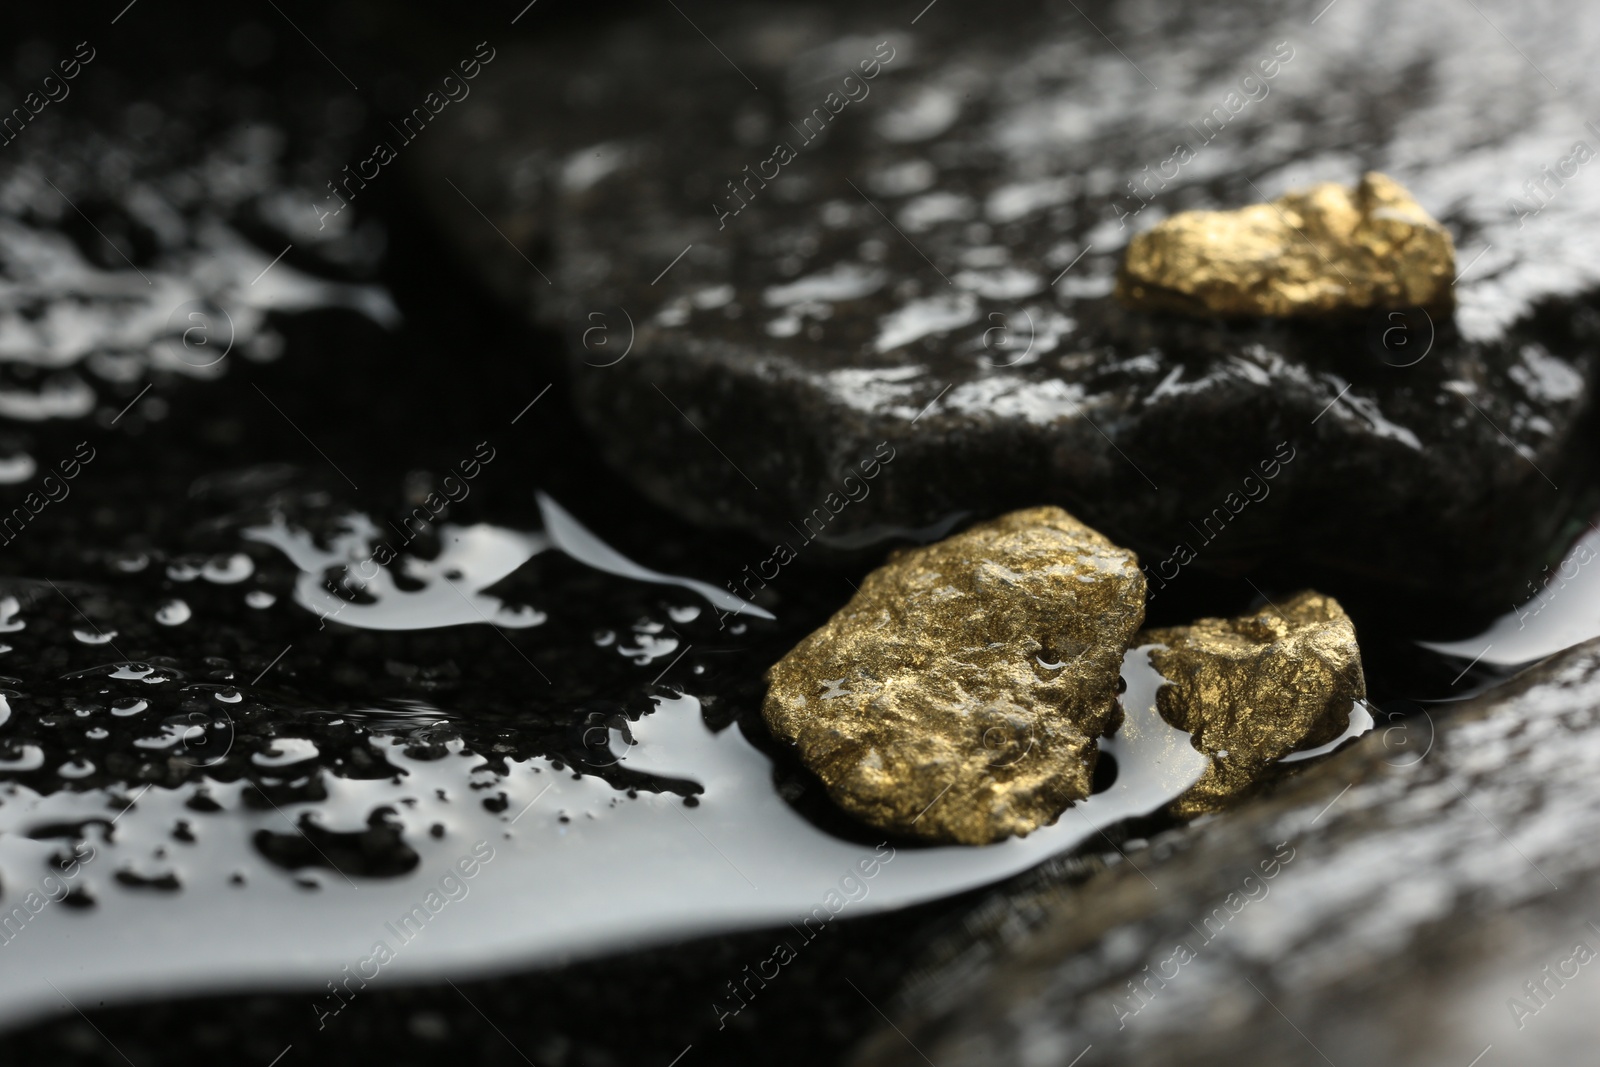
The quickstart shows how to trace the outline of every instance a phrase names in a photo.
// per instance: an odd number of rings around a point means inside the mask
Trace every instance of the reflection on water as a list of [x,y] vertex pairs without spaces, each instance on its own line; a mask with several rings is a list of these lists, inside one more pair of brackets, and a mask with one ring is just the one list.
[[[75,891],[95,906],[42,912],[3,948],[10,964],[0,971],[0,1020],[53,1006],[47,977],[68,995],[116,1000],[152,986],[191,991],[288,983],[316,989],[345,962],[368,955],[385,922],[406,914],[468,842],[486,841],[496,858],[472,887],[472,903],[441,916],[447,935],[416,940],[391,966],[396,975],[467,973],[716,931],[800,921],[820,907],[833,912],[831,892],[872,848],[833,837],[798,814],[773,788],[771,765],[734,727],[714,733],[703,724],[699,699],[684,695],[653,697],[655,711],[624,733],[609,730],[611,756],[634,772],[695,783],[700,789],[692,806],[676,793],[623,790],[545,759],[486,759],[453,740],[421,750],[375,726],[364,741],[379,772],[353,778],[308,766],[317,744],[286,729],[252,762],[282,778],[224,781],[206,777],[179,786],[41,793],[12,785],[0,805],[0,875],[8,885],[29,885],[68,844],[86,843],[94,857],[75,874]],[[1111,787],[1070,810],[1054,825],[995,846],[900,849],[875,875],[867,895],[850,903],[859,915],[937,898],[1021,872],[1121,819],[1153,810],[1199,778],[1206,760],[1153,709],[1158,680],[1142,648],[1125,657],[1127,721],[1106,747],[1119,769]],[[312,777],[322,800],[269,799],[277,782]],[[82,968],[70,945],[95,943],[96,967]]]
[[[527,605],[512,606],[485,591],[535,556],[553,547],[594,569],[637,581],[677,586],[696,593],[721,610],[771,620],[773,614],[705,582],[656,572],[633,562],[595,536],[549,496],[537,494],[546,529],[543,533],[526,533],[483,524],[466,527],[443,525],[438,532],[441,550],[434,560],[403,554],[398,568],[417,588],[401,589],[390,569],[374,561],[374,543],[381,531],[366,515],[348,515],[326,549],[319,547],[309,531],[289,527],[280,516],[270,525],[245,528],[242,536],[280,549],[302,572],[295,586],[295,602],[325,619],[376,630],[411,630],[477,623],[513,628],[534,627],[547,621],[548,615]],[[358,601],[336,595],[334,589],[341,588]]]
[[1600,531],[1592,529],[1576,543],[1557,567],[1546,567],[1527,584],[1532,597],[1495,621],[1482,635],[1451,642],[1420,642],[1427,649],[1495,666],[1517,666],[1538,660],[1581,642],[1600,635],[1600,543]]
[[[330,539],[329,548],[319,548],[309,531],[291,528],[280,519],[269,525],[244,529],[243,537],[279,548],[302,572],[295,585],[295,603],[325,619],[367,629],[408,630],[478,623],[514,628],[537,626],[546,621],[547,614],[525,605],[511,606],[483,591],[550,546],[548,537],[484,525],[469,527],[443,526],[439,529],[440,553],[433,561],[406,554],[398,562],[399,573],[417,583],[417,588],[401,590],[391,569],[373,564],[373,548],[381,529],[363,514],[345,517],[342,532]],[[335,595],[334,585],[364,599],[358,601]]]

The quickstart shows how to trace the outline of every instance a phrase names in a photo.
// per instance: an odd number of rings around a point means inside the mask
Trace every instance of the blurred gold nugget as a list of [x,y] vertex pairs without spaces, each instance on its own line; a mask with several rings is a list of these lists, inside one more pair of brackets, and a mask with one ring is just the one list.
[[1167,681],[1157,692],[1157,709],[1169,723],[1192,734],[1195,746],[1213,761],[1205,775],[1170,806],[1183,819],[1221,810],[1262,781],[1268,767],[1290,754],[1333,741],[1346,731],[1354,703],[1366,697],[1364,674],[1353,622],[1334,598],[1306,590],[1279,606],[1269,604],[1252,613],[1231,619],[1205,618],[1190,625],[1144,631],[1136,643],[1165,645],[1150,652],[1150,662]]
[[1455,257],[1452,236],[1418,204],[1402,186],[1382,173],[1368,172],[1354,190],[1335,183],[1323,183],[1268,202],[1229,211],[1193,211],[1177,214],[1131,240],[1117,282],[1115,296],[1130,308],[1225,316],[1311,316],[1349,310],[1447,307],[1452,303]]

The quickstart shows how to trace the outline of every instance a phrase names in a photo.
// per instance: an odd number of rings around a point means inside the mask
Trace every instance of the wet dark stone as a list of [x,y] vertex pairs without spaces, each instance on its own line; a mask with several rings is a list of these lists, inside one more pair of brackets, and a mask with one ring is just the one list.
[[1096,1062],[1154,1067],[1167,1064],[1468,1063],[1491,1043],[1505,1062],[1557,1065],[1579,1061],[1589,1046],[1600,987],[1573,953],[1600,956],[1594,897],[1600,872],[1600,643],[1591,640],[1436,718],[1414,718],[1376,732],[1280,789],[1201,827],[1122,845],[1128,861],[1080,866],[1067,877],[992,897],[930,953],[889,1012],[899,1031],[885,1027],[857,1051],[856,1065],[1022,1063],[1065,1066],[1092,1044]]
[[[1419,608],[1506,606],[1571,530],[1594,449],[1588,425],[1599,321],[1600,263],[1577,237],[1600,202],[1591,182],[1567,181],[1535,218],[1506,206],[1551,154],[1587,137],[1582,106],[1552,90],[1493,32],[1421,9],[1344,3],[1313,28],[1299,3],[1008,5],[1002,18],[980,8],[940,7],[910,29],[871,7],[725,8],[701,16],[725,59],[670,9],[517,51],[468,105],[474,115],[419,152],[421,183],[449,237],[498,292],[567,333],[575,400],[608,459],[656,502],[706,526],[734,527],[824,559],[891,534],[1041,503],[1057,503],[1141,554],[1157,597],[1195,572],[1288,574],[1347,598],[1360,590],[1406,595]],[[1125,311],[1107,295],[1127,235],[1170,211],[1248,204],[1318,180],[1350,181],[1367,167],[1391,172],[1452,230],[1459,250],[1458,312],[1320,323],[1203,320]],[[1523,26],[1519,48],[1572,79],[1584,69],[1573,26],[1595,24],[1594,9],[1570,2],[1560,16]],[[500,228],[485,227],[446,176]],[[1227,122],[1197,133],[1212,104]],[[1367,24],[1382,24],[1385,48],[1372,49]],[[1169,161],[1185,138],[1194,160]]]
[[[634,132],[701,113],[707,125],[684,149],[718,162],[742,89],[702,63],[708,45],[687,23],[650,27],[647,62],[573,67],[597,35],[579,15],[538,4],[516,28],[565,54],[535,71],[513,64],[513,44],[459,11],[356,13],[343,1],[314,10],[283,4],[317,49],[271,12],[175,22],[131,8],[102,52],[69,101],[0,153],[0,181],[27,172],[0,214],[39,238],[57,237],[136,295],[145,282],[31,174],[54,180],[147,272],[192,278],[204,224],[220,218],[250,242],[262,265],[293,241],[279,265],[336,282],[385,283],[406,318],[392,331],[350,308],[267,311],[254,336],[268,343],[230,356],[214,378],[147,363],[129,375],[118,337],[62,367],[0,367],[0,395],[88,386],[90,410],[41,420],[0,417],[0,458],[23,452],[52,469],[86,439],[99,453],[72,488],[0,548],[26,628],[0,635],[10,718],[0,726],[0,760],[37,745],[43,765],[4,772],[5,783],[104,811],[53,844],[91,839],[106,854],[61,901],[85,927],[130,899],[186,917],[202,946],[209,923],[232,922],[278,885],[298,885],[297,907],[325,907],[340,877],[308,852],[315,839],[336,867],[378,878],[403,850],[435,845],[426,819],[368,853],[317,833],[359,827],[367,811],[326,800],[313,783],[375,782],[394,773],[373,740],[417,756],[456,746],[471,756],[429,764],[456,774],[447,844],[513,817],[484,810],[510,760],[553,758],[558,771],[603,777],[622,798],[656,790],[691,796],[699,785],[619,768],[592,728],[635,722],[656,695],[688,690],[702,700],[708,726],[739,730],[776,759],[775,784],[808,817],[843,836],[859,833],[759,726],[760,672],[845,600],[858,573],[825,570],[821,544],[763,589],[753,578],[771,545],[694,527],[742,485],[664,402],[607,423],[594,395],[653,348],[643,344],[615,368],[603,347],[563,370],[558,339],[496,311],[480,294],[481,275],[456,263],[416,221],[415,193],[457,219],[468,262],[524,304],[523,285],[552,291],[467,205],[389,171],[344,214],[351,227],[322,234],[306,208],[438,71],[487,33],[503,51],[472,96],[488,102],[497,79],[544,78],[542,92],[514,102],[497,122],[553,109],[576,118],[530,151],[558,161],[610,133],[588,115],[599,106]],[[483,1063],[617,1064],[722,1062],[830,1063],[876,1022],[931,927],[964,920],[976,894],[843,924],[724,1029],[713,1007],[730,976],[767,955],[778,930],[723,935],[493,978],[372,987],[356,1010],[319,1031],[305,991],[263,987],[222,996],[177,996],[152,986],[137,1004],[79,1002],[92,1024],[50,1000],[61,1016],[19,1021],[0,1037],[0,1060],[27,1063],[214,1063],[220,1051],[258,1063],[308,1061],[417,1062],[416,1017],[443,1018],[453,1054]],[[545,626],[500,632],[483,625],[375,633],[320,620],[292,600],[298,573],[276,550],[239,540],[239,529],[278,516],[325,542],[349,511],[397,525],[476,442],[491,434],[503,457],[441,521],[537,528],[532,489],[543,487],[616,549],[657,570],[743,583],[783,620],[730,632],[708,611],[667,631],[692,648],[663,680],[664,661],[633,663],[597,641],[695,599],[601,574],[552,552],[496,585],[494,595],[551,612]],[[1356,610],[1376,700],[1443,690],[1461,669],[1417,654],[1415,620],[1384,603]],[[453,179],[547,270],[550,227],[531,211],[503,215],[504,142],[461,145],[455,158],[485,165]],[[140,223],[140,183],[167,195],[200,174],[245,176],[240,198],[185,200],[180,227],[163,235]],[[874,507],[891,516],[929,469],[904,450],[833,524],[862,534]],[[668,453],[631,457],[654,484],[671,461],[704,478],[691,500],[645,501],[598,458],[650,450],[671,433]],[[642,329],[707,246],[698,244],[654,289],[646,285],[683,247],[663,240],[641,251]],[[1256,592],[1237,582],[1178,590],[1156,605],[1182,618],[1245,610]],[[940,3],[915,28],[926,42],[1002,40],[1011,30]],[[795,457],[796,500],[821,461],[768,405],[761,449]],[[128,840],[154,829],[159,846],[126,870],[146,878],[182,875],[177,893],[127,886],[113,876]],[[141,788],[190,788],[214,780],[186,802],[192,847]],[[255,572],[237,586],[173,577],[242,550]],[[244,846],[264,820],[287,864],[216,851],[218,841]],[[366,57],[350,27],[406,39],[405,56]],[[688,8],[744,66],[748,38],[723,35],[722,13]],[[318,755],[285,768],[265,764],[289,737],[312,741]],[[659,384],[745,468],[745,458],[663,377]],[[25,320],[73,302],[39,282],[45,295],[19,312]],[[768,521],[801,521],[821,497],[773,506]],[[111,664],[153,666],[161,683],[108,678]],[[428,137],[456,138],[471,111],[455,105]],[[153,617],[173,597],[188,603],[192,620],[170,627]],[[0,488],[0,519],[43,477]],[[1121,62],[1103,42],[1068,28],[1095,61]],[[535,194],[550,169],[528,164],[514,195]],[[762,95],[801,96],[766,80],[774,61],[757,59]],[[950,423],[949,395],[910,429]],[[850,177],[894,215],[902,208],[853,169]],[[795,36],[761,46],[780,57],[809,32],[800,13]],[[884,262],[902,276],[921,268],[896,246]],[[764,468],[747,470],[771,494],[790,477]],[[135,715],[114,714],[125,689],[151,705]],[[116,303],[101,292],[73,308],[94,316]],[[891,62],[867,105],[885,100],[898,70]],[[40,875],[75,862],[63,848],[40,864]],[[944,265],[949,238],[916,242]],[[780,279],[756,255],[750,285]],[[817,408],[808,386],[795,393],[797,417]],[[760,202],[733,222],[754,236]],[[592,418],[587,429],[572,417],[575,390]],[[7,257],[7,280],[39,280]],[[244,607],[245,593],[274,595],[271,607]],[[954,377],[914,383],[929,399]],[[351,92],[321,50],[362,84]],[[267,802],[303,805],[282,821]],[[829,320],[871,321],[871,306]],[[693,328],[719,310],[690,307]],[[140,746],[169,727],[170,747]],[[1233,178],[1215,196],[1247,196]],[[935,468],[931,490],[961,469]],[[1084,5],[1102,27],[1110,12]],[[1205,549],[1220,562],[1228,540]]]

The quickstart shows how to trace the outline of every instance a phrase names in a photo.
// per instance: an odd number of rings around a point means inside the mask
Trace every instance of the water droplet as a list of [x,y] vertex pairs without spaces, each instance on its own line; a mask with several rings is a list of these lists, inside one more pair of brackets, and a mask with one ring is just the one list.
[[276,600],[275,595],[265,590],[256,589],[246,593],[245,602],[249,607],[256,609],[262,609],[272,606]]
[[112,705],[111,714],[117,717],[126,717],[138,714],[148,708],[148,702],[142,699],[134,699],[130,701],[122,701]]
[[33,475],[37,468],[35,460],[26,453],[18,453],[17,455],[0,458],[0,484],[17,484],[25,481]]
[[249,555],[242,553],[236,553],[225,557],[214,557],[203,566],[201,573],[207,580],[217,584],[234,584],[242,581],[254,574],[254,563]]
[[214,695],[217,700],[227,703],[238,703],[242,701],[242,695],[235,689],[218,690]]
[[251,758],[255,765],[267,767],[277,767],[297,763],[314,758],[319,752],[315,743],[307,739],[291,738],[276,738],[271,742],[272,748],[269,752],[254,754]]
[[62,778],[75,779],[86,777],[95,772],[95,765],[90,761],[79,759],[67,763],[60,766],[57,772]]
[[110,643],[117,634],[116,630],[100,632],[92,632],[74,628],[73,634],[76,639],[85,644],[92,645],[102,645]]
[[676,638],[666,637],[639,636],[634,645],[619,645],[617,651],[641,666],[650,664],[652,661],[669,655],[678,649],[680,643]]
[[191,609],[182,599],[171,599],[162,604],[155,615],[156,621],[167,626],[177,626],[191,619]]
[[21,754],[15,759],[6,759],[0,758],[0,770],[9,771],[26,771],[38,769],[44,765],[45,759],[43,749],[37,745],[23,744],[17,746]]
[[202,568],[192,562],[186,561],[178,561],[168,565],[166,572],[167,577],[172,580],[182,582],[191,582],[202,574]]

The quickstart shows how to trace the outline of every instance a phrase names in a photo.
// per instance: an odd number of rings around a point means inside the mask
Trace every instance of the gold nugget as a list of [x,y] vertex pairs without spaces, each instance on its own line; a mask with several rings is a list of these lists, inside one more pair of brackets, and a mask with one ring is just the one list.
[[1353,623],[1335,599],[1308,590],[1285,602],[1281,611],[1271,604],[1249,615],[1229,619],[1207,618],[1188,626],[1151,630],[1139,635],[1137,643],[1166,645],[1149,653],[1152,665],[1168,682],[1157,690],[1157,709],[1168,722],[1192,734],[1196,747],[1212,759],[1206,775],[1171,804],[1173,813],[1185,818],[1216,811],[1260,781],[1270,765],[1291,753],[1331,742],[1348,728],[1353,703],[1366,697],[1364,676]]
[[932,545],[901,551],[867,577],[849,603],[769,670],[764,716],[775,736],[796,744],[802,761],[821,778],[837,805],[875,827],[916,837],[978,845],[1029,832],[1054,821],[1071,802],[1089,797],[1099,737],[1121,721],[1116,696],[1122,655],[1143,619],[1145,580],[1135,557],[1057,507],[1039,507],[1006,515]]
[[1362,309],[1447,308],[1452,304],[1455,259],[1452,236],[1420,206],[1400,184],[1380,173],[1368,172],[1354,191],[1332,182],[1289,193],[1275,201],[1228,211],[1190,211],[1175,215],[1131,240],[1116,284],[1115,297],[1131,308],[1220,316],[1307,316]]

